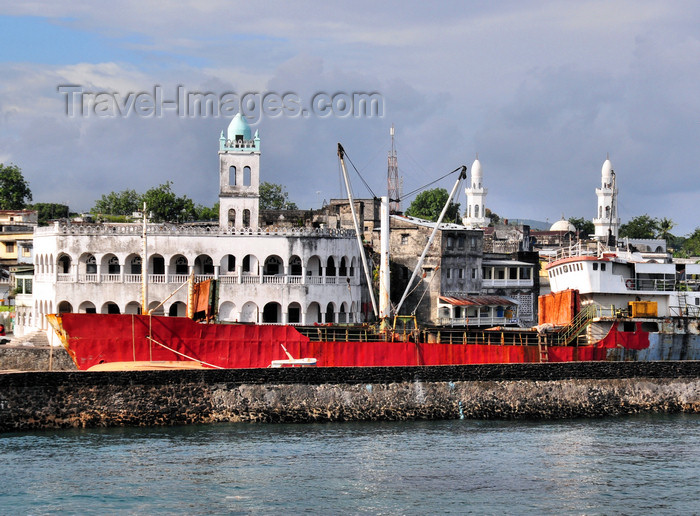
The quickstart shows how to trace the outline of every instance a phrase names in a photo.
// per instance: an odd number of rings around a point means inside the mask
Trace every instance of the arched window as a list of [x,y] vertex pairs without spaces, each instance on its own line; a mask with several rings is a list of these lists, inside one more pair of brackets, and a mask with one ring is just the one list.
[[234,166],[230,166],[229,169],[229,185],[232,186],[236,186],[236,167]]
[[478,204],[474,206],[474,210],[475,216],[477,219],[479,216],[479,206]]
[[185,275],[189,274],[188,263],[187,259],[183,256],[179,256],[175,262],[175,269],[176,269],[175,273],[178,275]]
[[108,273],[111,274],[120,274],[120,270],[119,259],[115,256],[114,256],[109,259],[108,264]]
[[249,166],[245,166],[243,170],[243,186],[251,186],[251,169]]
[[141,267],[142,263],[141,258],[140,256],[135,256],[131,261],[131,274],[141,274]]
[[302,275],[302,264],[301,259],[297,256],[295,256],[290,259],[290,274],[293,276],[298,276]]
[[86,260],[86,274],[96,274],[97,272],[97,267],[96,260],[94,256],[95,255],[89,255]]
[[334,260],[332,256],[328,258],[327,263],[326,272],[326,276],[336,276],[336,268]]
[[229,209],[228,214],[228,226],[230,227],[234,227],[235,225],[236,217],[236,213],[235,209]]
[[246,209],[243,213],[243,226],[246,227],[250,227],[250,222],[251,224],[250,218],[251,218],[250,214],[250,210]]
[[70,273],[70,269],[71,261],[70,257],[66,255],[64,255],[60,257],[58,261],[58,265],[59,273],[67,274]]

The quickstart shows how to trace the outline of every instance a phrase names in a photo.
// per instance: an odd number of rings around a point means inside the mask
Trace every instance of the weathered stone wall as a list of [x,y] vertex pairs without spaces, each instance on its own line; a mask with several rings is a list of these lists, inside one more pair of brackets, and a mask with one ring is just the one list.
[[325,368],[116,372],[48,372],[0,374],[0,431],[10,431],[49,428],[139,425],[165,425],[214,422],[289,422],[474,418],[554,418],[593,417],[644,412],[700,412],[700,362],[608,363],[590,363],[496,365],[396,368]]
[[0,347],[0,370],[35,371],[75,371],[77,368],[63,347],[59,347],[41,346],[41,347],[18,345],[4,345]]

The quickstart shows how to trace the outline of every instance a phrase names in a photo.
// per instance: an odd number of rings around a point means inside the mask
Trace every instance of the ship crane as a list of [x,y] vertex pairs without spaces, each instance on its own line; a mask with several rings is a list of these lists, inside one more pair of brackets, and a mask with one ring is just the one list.
[[[381,249],[379,286],[380,288],[378,308],[372,287],[371,275],[368,266],[356,213],[345,162],[345,152],[342,145],[338,142],[338,154],[345,183],[352,216],[361,256],[366,279],[375,316],[381,321],[381,325],[385,328],[387,319],[391,317],[391,305],[389,297],[390,290],[389,253],[389,243],[390,213],[389,204],[390,200],[388,196],[382,197],[380,214],[381,226]],[[406,298],[409,294],[412,285],[421,268],[427,254],[445,216],[451,202],[459,188],[461,181],[466,178],[467,166],[461,166],[449,173],[460,171],[459,175],[441,212],[404,292],[402,297],[393,314],[398,314]]]

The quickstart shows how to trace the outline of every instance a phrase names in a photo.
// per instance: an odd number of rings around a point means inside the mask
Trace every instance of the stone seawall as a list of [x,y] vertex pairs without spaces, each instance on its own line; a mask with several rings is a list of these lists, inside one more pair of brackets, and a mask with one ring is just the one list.
[[700,412],[700,362],[660,362],[638,363],[585,362],[581,363],[487,365],[391,368],[320,368],[109,372],[26,372],[0,375],[0,431],[74,427],[167,425],[218,422],[319,422],[332,421],[478,418],[557,418],[594,417],[645,412]]
[[10,344],[0,346],[0,370],[37,371],[76,371],[77,369],[64,347],[14,345]]

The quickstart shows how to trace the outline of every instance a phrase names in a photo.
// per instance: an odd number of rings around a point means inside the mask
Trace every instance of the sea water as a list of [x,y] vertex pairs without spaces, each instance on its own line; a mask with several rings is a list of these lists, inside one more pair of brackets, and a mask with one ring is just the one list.
[[630,417],[549,421],[440,421],[309,424],[226,424],[173,427],[72,430],[0,434],[0,513],[5,514],[328,514],[700,514],[700,415],[646,415]]

